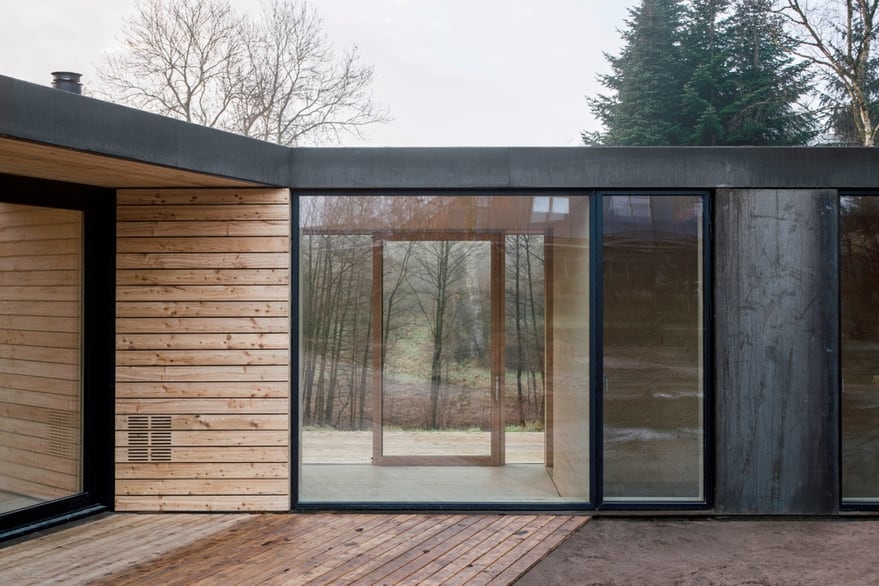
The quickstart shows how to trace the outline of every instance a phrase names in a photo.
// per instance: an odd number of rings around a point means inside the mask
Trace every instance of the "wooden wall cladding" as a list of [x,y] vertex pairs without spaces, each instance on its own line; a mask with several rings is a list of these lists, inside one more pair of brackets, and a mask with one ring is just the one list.
[[290,197],[286,189],[185,189],[181,190],[119,190],[117,202],[116,509],[125,511],[289,510],[290,500]]
[[0,207],[0,490],[42,500],[54,499],[81,491],[81,379],[80,374],[82,231],[82,212],[3,203]]

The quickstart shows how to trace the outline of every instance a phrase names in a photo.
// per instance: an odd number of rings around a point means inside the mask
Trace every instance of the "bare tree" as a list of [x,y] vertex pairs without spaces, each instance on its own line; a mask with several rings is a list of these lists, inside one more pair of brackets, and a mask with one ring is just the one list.
[[361,63],[356,47],[338,56],[323,31],[323,20],[305,0],[274,0],[263,6],[258,18],[237,13],[226,0],[139,0],[134,15],[127,20],[122,32],[123,51],[108,55],[97,71],[103,85],[96,93],[101,97],[157,113],[286,145],[337,142],[346,134],[360,135],[364,127],[389,120],[386,110],[373,101],[370,90],[374,75],[372,67]]
[[429,404],[425,424],[427,429],[436,430],[441,428],[440,401],[444,386],[447,382],[448,361],[452,356],[456,329],[462,326],[460,321],[465,310],[466,291],[467,287],[466,280],[470,265],[478,265],[475,259],[482,251],[477,247],[467,246],[471,243],[463,241],[439,240],[418,242],[411,251],[411,258],[415,265],[410,272],[411,277],[408,282],[417,310],[423,317],[428,330],[431,343],[431,358]]
[[879,124],[872,112],[873,108],[868,87],[871,81],[871,53],[876,34],[876,15],[879,0],[825,0],[810,4],[808,0],[783,0],[782,12],[792,24],[799,43],[794,53],[823,69],[832,85],[841,86],[848,102],[845,108],[850,110],[853,124],[862,145],[874,147]]

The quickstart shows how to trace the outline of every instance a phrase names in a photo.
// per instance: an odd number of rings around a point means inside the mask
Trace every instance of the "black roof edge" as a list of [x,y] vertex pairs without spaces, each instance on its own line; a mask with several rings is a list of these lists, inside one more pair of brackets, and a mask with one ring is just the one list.
[[859,147],[386,147],[285,147],[34,84],[0,75],[0,135],[69,149],[267,185],[307,190],[336,189],[689,189],[742,188],[777,189],[850,189],[879,188],[879,149]]
[[66,92],[0,75],[0,135],[59,147],[201,173],[276,186],[290,185],[290,150],[285,147],[87,97]]
[[843,189],[879,187],[879,148],[851,147],[584,147],[494,147],[390,148],[358,147],[334,148],[293,148],[291,180],[298,189],[499,189],[739,189]]

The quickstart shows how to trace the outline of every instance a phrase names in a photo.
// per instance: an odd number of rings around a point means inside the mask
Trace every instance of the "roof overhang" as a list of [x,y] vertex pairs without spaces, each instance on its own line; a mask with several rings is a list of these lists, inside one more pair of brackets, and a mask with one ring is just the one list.
[[288,186],[290,150],[284,147],[120,106],[102,101],[0,76],[0,173],[114,188],[159,187],[209,187]]
[[349,148],[288,148],[53,89],[0,76],[0,173],[116,188],[159,187],[224,187],[275,186],[313,192],[335,190],[525,190],[716,189],[846,189],[879,188],[879,148],[806,147],[625,147]]

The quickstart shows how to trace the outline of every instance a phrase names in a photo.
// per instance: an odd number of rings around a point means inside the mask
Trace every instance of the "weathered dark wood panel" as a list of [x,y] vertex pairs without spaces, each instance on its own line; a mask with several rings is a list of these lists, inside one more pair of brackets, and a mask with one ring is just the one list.
[[836,249],[838,204],[835,190],[717,190],[716,201],[716,510],[731,514],[828,514],[838,510],[838,429],[837,258]]

